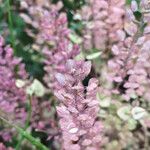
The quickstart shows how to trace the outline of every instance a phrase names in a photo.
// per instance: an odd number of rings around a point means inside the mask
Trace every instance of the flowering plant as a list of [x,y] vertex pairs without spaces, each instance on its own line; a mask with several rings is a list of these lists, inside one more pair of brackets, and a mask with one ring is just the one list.
[[22,150],[27,149],[36,150],[108,150],[123,150],[127,149],[140,150],[148,150],[150,146],[150,68],[150,2],[147,0],[81,0],[75,1],[59,0],[24,0],[20,1],[0,0],[0,150]]

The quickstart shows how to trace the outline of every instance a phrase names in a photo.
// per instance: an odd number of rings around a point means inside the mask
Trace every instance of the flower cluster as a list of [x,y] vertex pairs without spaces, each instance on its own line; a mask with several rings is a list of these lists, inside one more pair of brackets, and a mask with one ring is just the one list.
[[[53,117],[53,111],[51,106],[51,102],[48,100],[47,100],[40,98],[36,99],[38,98],[33,98],[32,101],[32,113],[31,124],[32,128],[36,130],[36,131],[40,131],[45,132],[45,130],[51,131],[52,130],[54,131],[56,128],[57,127]],[[52,132],[47,132],[47,135],[50,136]]]
[[[9,46],[5,46],[4,44],[4,40],[0,35],[0,111],[5,114],[9,116],[9,119],[13,121],[17,124],[19,124],[18,123],[23,125],[26,119],[26,112],[24,107],[27,96],[22,88],[18,88],[16,84],[16,79],[21,79],[23,80],[27,78],[27,74],[26,73],[24,64],[21,63],[21,59],[19,59],[13,56],[13,51],[11,47]],[[0,131],[0,136],[2,136],[4,140],[8,141],[9,140],[11,139],[11,132],[9,132],[6,128],[6,133],[4,128],[1,130]]]
[[[38,1],[30,0],[32,1],[27,0],[24,0],[20,1],[20,7],[21,11],[20,16],[25,22],[27,25],[26,29],[25,27],[25,32],[31,37],[34,39],[34,43],[32,45],[33,50],[35,50],[41,52],[42,49],[47,45],[45,41],[45,38],[42,38],[49,34],[48,30],[40,29],[41,25],[41,18],[48,17],[45,13],[48,12],[46,13],[53,11],[54,13],[54,11],[58,13],[63,6],[62,2],[60,0],[57,4],[53,4],[51,1],[47,0]],[[42,30],[44,30],[46,34],[44,35]],[[36,33],[33,31],[33,27],[35,31],[36,29]],[[32,28],[31,28],[27,26],[31,26]],[[49,37],[51,35],[50,33]],[[41,35],[42,33],[42,37]],[[26,13],[27,12],[29,13]],[[44,15],[45,14],[45,17]]]
[[[150,74],[149,69],[150,65],[149,61],[148,61],[150,57],[149,46],[150,44],[149,37],[149,26],[148,24],[145,28],[143,26],[143,22],[147,23],[147,19],[144,17],[141,18],[141,22],[137,21],[133,13],[134,11],[138,9],[137,3],[133,5],[133,4],[132,3],[131,8],[127,8],[126,15],[125,24],[124,22],[124,27],[121,32],[122,32],[122,35],[119,42],[112,47],[112,52],[114,56],[114,58],[108,62],[109,67],[111,71],[110,77],[114,82],[118,83],[118,88],[123,87],[125,91],[125,95],[124,93],[123,96],[126,100],[130,100],[130,98],[137,96],[142,96],[146,99],[148,100],[149,98],[149,72]],[[139,22],[137,24],[134,22]],[[142,32],[142,29],[140,28],[144,28]]]
[[[11,121],[16,125],[21,126],[19,127],[25,128],[25,122],[27,121],[29,110],[27,110],[28,98],[26,91],[27,86],[23,80],[27,80],[28,75],[27,74],[25,70],[25,67],[23,63],[21,63],[21,59],[14,57],[12,48],[9,46],[5,46],[4,41],[4,40],[0,35],[0,79],[1,77],[0,86],[1,84],[0,93],[0,114],[5,117]],[[45,130],[49,131],[46,136],[55,136],[56,133],[57,135],[57,127],[53,117],[52,116],[51,102],[42,98],[39,98],[33,95],[31,98],[31,117],[29,121],[31,128],[37,131],[40,131],[45,132]],[[14,129],[7,128],[7,124],[2,124],[0,132],[0,137],[5,141],[10,141],[14,135],[15,134]],[[32,84],[28,81],[28,85]],[[53,129],[54,130],[52,132],[51,129]],[[55,128],[56,131],[54,131]]]
[[64,13],[60,14],[58,14],[56,10],[50,11],[52,12],[45,11],[41,21],[41,29],[44,39],[50,43],[51,48],[45,48],[43,51],[45,58],[45,70],[47,73],[47,75],[45,77],[45,81],[51,89],[55,89],[56,88],[54,74],[57,72],[61,72],[61,73],[65,72],[65,65],[64,65],[68,59],[74,58],[79,52],[79,46],[75,44],[72,43],[69,37],[70,30],[68,29],[67,24],[67,19],[65,14]]
[[117,41],[118,40],[117,35],[117,31],[119,35],[119,29],[121,29],[123,25],[125,9],[124,11],[125,1],[125,0],[119,1],[121,0],[109,0],[111,1],[105,0],[89,0],[91,1],[87,1],[87,5],[83,6],[81,13],[82,18],[84,22],[85,26],[83,33],[84,37],[83,43],[84,49],[89,49],[94,48],[102,50],[104,50],[108,48],[110,48],[111,44]]
[[65,67],[66,71],[64,74],[58,73],[57,73],[55,77],[58,83],[58,90],[54,92],[57,98],[58,98],[60,102],[60,106],[57,107],[57,112],[60,118],[60,124],[62,132],[63,144],[63,148],[66,150],[70,149],[71,150],[83,150],[81,149],[90,150],[99,150],[102,139],[101,135],[102,129],[103,128],[101,122],[97,120],[99,108],[99,104],[97,100],[96,99],[96,95],[98,87],[98,82],[99,81],[94,78],[90,79],[87,87],[83,86],[83,82],[85,78],[89,73],[91,68],[91,63],[82,61],[68,60]]
[[[20,21],[11,19],[11,12],[9,12],[9,21],[13,20],[13,24],[17,25],[15,32],[16,55],[18,55],[18,47],[22,47],[24,53],[22,55],[28,69],[31,73],[29,78],[21,59],[14,56],[12,48],[5,44],[4,40],[0,35],[0,112],[1,118],[4,122],[4,118],[25,130],[24,133],[33,135],[33,137],[27,136],[27,140],[36,145],[36,140],[34,141],[34,137],[38,138],[37,142],[50,148],[56,150],[60,149],[65,150],[94,150],[105,149],[109,150],[120,149],[149,149],[149,139],[150,117],[149,109],[150,103],[150,30],[150,2],[147,0],[83,0],[75,1],[23,0],[16,6],[12,3],[13,10],[22,17],[26,25],[23,29],[27,34],[24,38],[16,32],[22,28]],[[26,141],[20,141],[20,136],[16,136],[16,131],[5,124],[0,122],[0,140],[4,143],[0,143],[0,150],[13,150],[2,144],[6,143],[14,148],[16,143],[23,145],[23,149],[29,149],[25,146]],[[6,38],[9,33],[8,29],[4,29],[2,33]],[[6,17],[4,19],[2,27],[7,25]],[[35,68],[30,67],[30,63],[35,63]],[[24,41],[29,35],[31,40]],[[29,57],[30,62],[27,61],[26,52]],[[18,36],[23,39],[17,39]],[[72,4],[76,4],[75,8]],[[2,7],[4,9],[5,3]]]

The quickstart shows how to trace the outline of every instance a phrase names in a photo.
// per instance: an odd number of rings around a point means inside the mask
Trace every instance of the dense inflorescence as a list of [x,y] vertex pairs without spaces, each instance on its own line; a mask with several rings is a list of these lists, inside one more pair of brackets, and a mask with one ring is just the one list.
[[[9,119],[13,121],[17,124],[22,124],[22,127],[26,119],[26,113],[24,105],[25,105],[26,99],[27,98],[26,94],[23,89],[24,88],[18,88],[16,84],[16,80],[18,79],[22,79],[23,80],[27,78],[27,76],[24,66],[25,68],[24,64],[21,63],[21,59],[19,59],[13,56],[13,51],[11,47],[9,46],[5,46],[4,43],[4,39],[0,36],[0,79],[0,111],[5,114],[9,116]],[[4,128],[0,131],[0,135],[4,138],[3,139],[7,141],[11,139],[11,132],[8,130]]]
[[51,48],[45,48],[43,51],[43,52],[45,56],[45,70],[47,73],[44,79],[45,81],[51,89],[55,89],[56,88],[54,74],[57,72],[61,72],[61,73],[65,72],[65,64],[67,60],[75,57],[79,52],[79,46],[75,44],[72,43],[69,37],[70,30],[68,29],[67,24],[67,19],[65,14],[64,13],[60,14],[58,14],[56,10],[50,11],[52,12],[45,11],[41,21],[41,29],[44,39],[50,43]]
[[[36,95],[28,96],[26,92],[28,86],[32,85],[31,81],[27,80],[28,76],[25,70],[25,65],[22,63],[20,58],[14,57],[13,53],[13,49],[9,46],[5,46],[4,40],[0,35],[0,79],[1,77],[0,86],[1,84],[0,93],[0,114],[11,122],[23,128],[24,129],[28,128],[30,126],[32,130],[33,130],[46,133],[48,139],[48,137],[53,137],[58,134],[56,122],[55,122],[53,116],[52,118],[53,113],[51,107],[51,102],[41,97],[41,98],[37,97]],[[2,124],[0,132],[0,138],[1,138],[5,141],[11,141],[12,138],[16,133],[14,129],[10,129],[7,124]],[[29,106],[28,106],[29,104],[29,98],[31,102]],[[30,107],[30,111],[29,108],[27,107]],[[44,131],[47,130],[47,132]]]
[[[84,94],[85,87],[81,83],[90,71],[91,66],[89,62],[83,62],[85,61],[78,62],[68,59],[75,58],[79,51],[78,45],[73,45],[69,38],[70,31],[67,26],[67,22],[65,14],[58,15],[55,11],[50,13],[46,12],[45,13],[44,21],[42,21],[43,33],[45,39],[49,41],[52,45],[51,52],[48,48],[43,51],[46,57],[46,66],[45,68],[47,72],[46,82],[51,84],[50,86],[53,90],[57,98],[62,102],[59,107],[57,107],[58,116],[60,117],[60,124],[62,131],[63,145],[64,149],[83,149],[87,147],[91,148],[96,149],[100,146],[101,140],[101,136],[100,131],[101,133],[102,126],[100,122],[96,121],[98,110],[99,110],[98,101],[96,101],[96,93],[98,81],[95,79],[91,79],[87,88],[87,92],[88,93]],[[74,85],[77,89],[69,89]],[[80,102],[86,97],[87,97],[84,103]],[[85,121],[88,117],[89,122],[85,123]],[[74,120],[78,115],[79,117],[75,122]],[[65,81],[65,77],[68,77],[68,81]],[[61,94],[65,97],[61,100]],[[90,105],[90,100],[94,103]],[[64,115],[68,112],[68,116]],[[71,133],[76,129],[75,133]],[[69,139],[65,138],[69,135]],[[71,144],[74,142],[79,144]],[[73,73],[77,73],[74,76]],[[90,96],[90,90],[92,91]],[[51,18],[50,20],[46,18]],[[86,109],[83,107],[87,107]],[[66,109],[66,111],[62,109]],[[97,135],[97,131],[99,134]],[[64,127],[69,126],[66,128]]]
[[63,144],[63,148],[66,150],[70,149],[71,150],[99,150],[102,139],[101,133],[103,128],[101,122],[97,120],[99,108],[99,104],[97,100],[96,99],[96,95],[98,87],[98,82],[99,81],[94,78],[90,79],[87,87],[83,86],[83,81],[88,74],[89,74],[91,67],[91,63],[89,62],[80,61],[68,60],[66,64],[66,70],[65,74],[57,73],[55,77],[56,77],[58,84],[58,88],[59,90],[55,92],[56,97],[58,98],[60,102],[60,106],[57,107],[57,111],[60,118],[60,124],[62,132]]
[[[32,112],[31,125],[34,130],[35,128],[35,131],[39,131],[43,132],[47,134],[47,136],[55,136],[56,133],[57,135],[57,128],[56,121],[54,119],[53,115],[54,111],[51,106],[51,102],[48,100],[46,100],[42,98],[36,98],[32,99]],[[47,130],[49,132],[44,132]]]
[[134,95],[138,96],[142,96],[146,99],[148,100],[149,98],[149,72],[149,67],[150,65],[148,60],[150,55],[149,50],[149,25],[148,25],[144,28],[144,22],[145,23],[147,23],[147,21],[143,14],[139,23],[134,16],[133,12],[137,9],[132,6],[131,9],[127,7],[125,23],[124,24],[124,28],[122,28],[122,36],[123,38],[116,44],[112,46],[112,52],[114,56],[114,58],[108,62],[109,67],[111,71],[110,77],[114,82],[118,83],[118,87],[119,89],[122,85],[125,90],[125,94],[123,95],[126,100],[130,100]]
[[83,41],[83,45],[84,49],[89,49],[94,48],[102,50],[110,49],[113,43],[118,41],[118,36],[116,35],[121,34],[119,29],[122,29],[124,20],[125,8],[125,1],[123,0],[122,1],[118,0],[89,0],[91,1],[87,1],[87,5],[83,6],[81,13],[81,16],[84,22],[85,26],[84,30],[83,31],[84,40]]

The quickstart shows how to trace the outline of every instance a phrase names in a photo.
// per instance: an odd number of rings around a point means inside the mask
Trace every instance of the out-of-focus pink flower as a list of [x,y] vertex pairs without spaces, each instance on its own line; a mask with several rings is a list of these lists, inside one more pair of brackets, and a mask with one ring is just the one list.
[[[136,21],[132,11],[130,8],[127,8],[125,21],[124,22],[124,27],[121,32],[124,32],[126,36],[123,41],[122,39],[112,47],[112,52],[114,55],[113,59],[112,59],[108,61],[108,65],[110,72],[109,77],[108,77],[110,81],[112,81],[118,85],[117,88],[124,88],[123,91],[126,95],[127,96],[123,95],[123,96],[127,101],[135,95],[136,97],[140,96],[143,96],[145,100],[149,100],[149,90],[150,84],[149,75],[150,65],[149,60],[150,56],[149,47],[150,45],[149,24],[144,28],[143,32],[139,30],[139,26],[135,23]],[[143,14],[143,22],[145,17]]]
[[[27,98],[26,93],[25,93],[23,88],[18,88],[16,84],[16,79],[22,79],[22,80],[27,78],[27,74],[26,73],[24,64],[21,63],[21,59],[17,58],[13,56],[13,51],[11,47],[7,46],[4,45],[4,40],[0,35],[0,111],[2,111],[7,116],[8,114],[9,119],[13,121],[17,124],[19,124],[23,126],[26,119],[25,103]],[[0,131],[0,136],[2,136],[4,140],[9,141],[11,138],[11,129],[10,131],[5,128],[1,130]]]
[[3,143],[0,143],[0,150],[13,150],[13,148],[9,147],[7,149]]
[[53,114],[52,110],[53,111],[51,106],[51,102],[48,100],[44,100],[42,97],[41,99],[33,98],[32,101],[32,111],[31,126],[34,130],[39,131],[45,132],[48,136],[52,136],[54,135],[53,132],[57,132],[57,126],[56,122],[53,117],[52,112]]
[[85,23],[85,27],[83,33],[84,38],[83,41],[83,48],[89,50],[93,48],[101,49],[105,49],[106,48],[107,38],[107,29],[106,20],[108,16],[108,12],[109,6],[107,2],[108,1],[102,0],[89,0],[91,1],[87,1],[87,5],[83,6],[81,13],[82,18],[84,23]]
[[109,0],[111,1],[105,0],[89,0],[91,1],[87,1],[87,5],[83,6],[81,13],[82,18],[85,25],[85,27],[83,33],[84,37],[83,44],[83,48],[86,49],[96,48],[97,49],[104,50],[108,48],[110,48],[113,43],[118,41],[117,31],[121,29],[122,29],[124,20],[125,10],[125,0],[119,1],[121,0]]

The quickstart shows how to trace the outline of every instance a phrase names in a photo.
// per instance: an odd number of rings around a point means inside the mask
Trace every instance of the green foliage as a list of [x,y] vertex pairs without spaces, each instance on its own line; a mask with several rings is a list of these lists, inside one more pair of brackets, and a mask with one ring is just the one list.
[[45,89],[41,82],[36,79],[35,78],[33,82],[29,87],[28,86],[26,90],[27,94],[31,95],[29,96],[36,95],[37,97],[41,97],[44,96],[45,90]]
[[1,120],[12,127],[16,129],[19,134],[21,135],[33,145],[36,147],[38,148],[36,149],[43,150],[49,150],[47,147],[42,144],[39,140],[35,138],[30,134],[26,131],[19,127],[8,121],[4,118],[0,116],[0,120]]
[[101,52],[96,52],[94,53],[93,53],[89,55],[86,56],[86,59],[91,60],[98,58],[99,58],[99,56],[103,53]]

